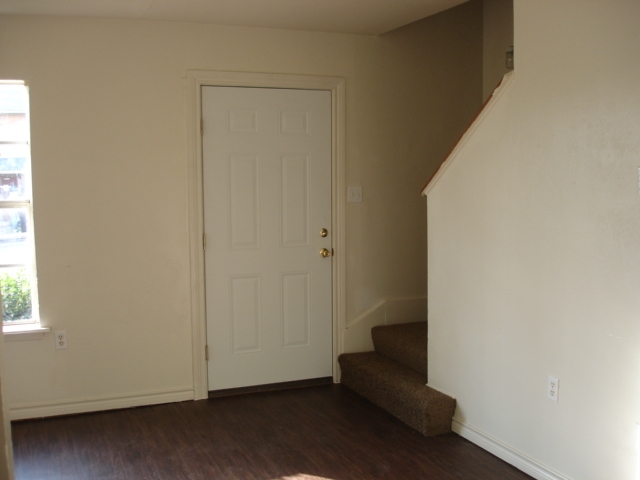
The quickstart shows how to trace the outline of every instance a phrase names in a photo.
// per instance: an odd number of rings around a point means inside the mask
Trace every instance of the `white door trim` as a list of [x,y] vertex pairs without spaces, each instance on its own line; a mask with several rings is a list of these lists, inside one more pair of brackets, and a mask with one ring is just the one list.
[[345,296],[345,165],[345,79],[338,77],[306,76],[299,75],[191,70],[187,74],[188,204],[189,224],[192,348],[194,394],[196,400],[208,398],[207,363],[205,356],[206,336],[205,280],[203,241],[204,225],[202,166],[202,144],[200,130],[202,86],[222,86],[282,88],[331,91],[332,105],[332,225],[334,250],[332,279],[333,325],[333,381],[339,381],[337,358],[341,352],[342,334],[346,309]]

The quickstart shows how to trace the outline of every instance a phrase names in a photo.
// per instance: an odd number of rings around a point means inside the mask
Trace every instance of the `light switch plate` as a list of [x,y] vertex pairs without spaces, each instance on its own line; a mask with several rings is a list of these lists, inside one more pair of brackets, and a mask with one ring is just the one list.
[[350,186],[349,185],[348,190],[347,202],[352,203],[358,203],[362,202],[362,198],[363,196],[362,191],[362,187],[360,186]]

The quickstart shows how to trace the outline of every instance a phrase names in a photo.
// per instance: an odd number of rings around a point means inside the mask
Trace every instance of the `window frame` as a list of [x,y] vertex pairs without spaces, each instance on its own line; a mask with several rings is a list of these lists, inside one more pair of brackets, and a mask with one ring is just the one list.
[[19,333],[27,331],[32,332],[47,330],[42,328],[40,324],[35,246],[33,203],[31,156],[30,95],[28,84],[24,81],[18,80],[0,80],[0,88],[7,86],[23,86],[26,91],[27,104],[25,113],[26,137],[18,140],[0,140],[0,148],[9,145],[20,145],[26,147],[26,176],[25,194],[22,199],[6,199],[0,198],[0,209],[25,209],[25,220],[27,224],[26,233],[26,246],[28,253],[26,263],[0,264],[0,271],[9,268],[24,268],[30,278],[31,302],[31,318],[7,321],[3,319],[2,324],[4,333]]

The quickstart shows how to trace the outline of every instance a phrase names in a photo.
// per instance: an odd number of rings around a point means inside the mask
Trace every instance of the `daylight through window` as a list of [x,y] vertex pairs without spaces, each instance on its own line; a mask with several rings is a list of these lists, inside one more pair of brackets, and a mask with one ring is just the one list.
[[33,323],[38,322],[37,305],[34,244],[33,237],[31,178],[30,155],[29,99],[27,86],[22,82],[12,81],[0,81],[0,291],[2,295],[3,319],[4,324]]

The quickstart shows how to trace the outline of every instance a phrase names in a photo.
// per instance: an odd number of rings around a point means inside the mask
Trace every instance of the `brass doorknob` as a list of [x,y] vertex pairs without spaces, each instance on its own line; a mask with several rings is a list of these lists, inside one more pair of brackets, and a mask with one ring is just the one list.
[[326,228],[322,228],[320,232],[320,236],[324,238],[325,236],[326,238],[328,234],[328,230]]
[[319,253],[320,253],[320,256],[324,258],[331,256],[331,251],[325,248],[322,248]]

